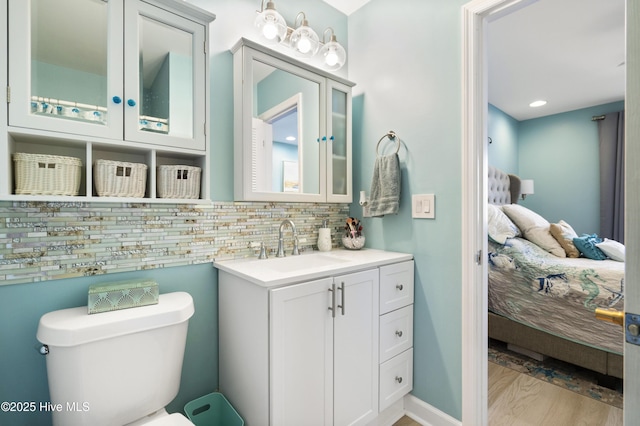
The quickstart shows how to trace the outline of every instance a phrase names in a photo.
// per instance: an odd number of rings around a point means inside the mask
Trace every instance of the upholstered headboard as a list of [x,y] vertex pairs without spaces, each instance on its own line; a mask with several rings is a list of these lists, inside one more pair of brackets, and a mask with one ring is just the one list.
[[508,204],[517,203],[520,196],[521,183],[519,177],[515,175],[505,173],[498,169],[492,166],[489,166],[488,171],[488,200],[489,204],[501,205]]

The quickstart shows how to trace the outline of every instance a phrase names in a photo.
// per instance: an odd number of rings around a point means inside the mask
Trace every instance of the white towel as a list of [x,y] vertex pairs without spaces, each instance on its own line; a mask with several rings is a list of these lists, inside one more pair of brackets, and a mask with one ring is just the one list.
[[399,205],[401,186],[401,172],[399,158],[396,152],[394,154],[383,156],[377,156],[374,168],[372,182],[370,192],[370,212],[371,216],[376,217],[383,216],[387,214],[397,214],[399,209]]

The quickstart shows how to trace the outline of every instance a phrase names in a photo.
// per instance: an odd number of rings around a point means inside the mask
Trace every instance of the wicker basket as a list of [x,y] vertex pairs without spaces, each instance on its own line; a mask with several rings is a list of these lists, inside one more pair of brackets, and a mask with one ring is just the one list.
[[78,195],[81,177],[82,162],[79,158],[52,155],[19,153],[13,153],[16,194],[37,195],[62,195],[69,196]]
[[192,166],[180,165],[160,165],[157,170],[157,190],[159,198],[199,199],[200,193],[201,168]]
[[147,164],[115,161],[98,159],[94,164],[94,180],[96,191],[99,196],[112,197],[132,197],[139,198],[144,197],[146,188],[147,168]]

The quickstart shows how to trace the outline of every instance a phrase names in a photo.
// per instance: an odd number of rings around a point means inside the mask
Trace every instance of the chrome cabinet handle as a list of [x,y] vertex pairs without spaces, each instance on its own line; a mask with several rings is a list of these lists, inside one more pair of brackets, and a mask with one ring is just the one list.
[[403,380],[404,379],[400,376],[396,376],[395,379],[397,383],[401,384]]
[[403,333],[401,330],[397,330],[395,333],[398,337],[402,337]]
[[335,290],[336,287],[335,284],[332,284],[332,287],[329,289],[328,290],[331,294],[331,306],[327,309],[331,311],[332,311],[332,318],[335,318],[335,310],[336,304],[335,306],[336,301]]
[[397,284],[396,287],[397,290],[402,291],[403,289],[403,285],[401,284]]
[[341,304],[337,306],[340,308],[343,316],[345,315],[345,283],[343,282],[341,282],[339,289],[341,292]]

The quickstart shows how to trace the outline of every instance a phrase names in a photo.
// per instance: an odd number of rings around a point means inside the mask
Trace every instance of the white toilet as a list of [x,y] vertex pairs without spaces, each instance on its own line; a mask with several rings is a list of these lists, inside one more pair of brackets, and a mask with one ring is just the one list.
[[89,426],[142,425],[148,426],[193,425],[187,418],[178,413],[169,415],[164,408],[178,394],[189,318],[194,314],[193,299],[187,292],[160,294],[159,304],[88,315],[86,306],[50,312],[41,317],[37,333],[38,340],[43,344],[46,360],[53,424],[57,426],[85,425]]

